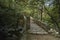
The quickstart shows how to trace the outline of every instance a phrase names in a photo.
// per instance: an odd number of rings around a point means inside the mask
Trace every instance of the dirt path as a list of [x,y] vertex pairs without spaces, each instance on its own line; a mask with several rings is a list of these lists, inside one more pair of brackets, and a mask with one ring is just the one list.
[[52,35],[48,35],[48,33],[46,32],[36,24],[31,20],[30,21],[30,30],[28,31],[29,33],[27,35],[27,40],[60,40],[60,39],[53,36]]
[[41,35],[29,34],[27,38],[27,40],[60,40],[60,39],[50,35]]

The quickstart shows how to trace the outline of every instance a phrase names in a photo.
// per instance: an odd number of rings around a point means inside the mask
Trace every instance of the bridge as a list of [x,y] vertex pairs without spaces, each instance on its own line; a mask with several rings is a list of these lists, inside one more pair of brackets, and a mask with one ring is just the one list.
[[40,25],[36,24],[34,20],[30,18],[30,28],[27,33],[23,38],[22,36],[22,40],[60,40],[60,39],[53,36],[49,34],[47,34],[49,33],[40,26],[42,25],[38,26]]

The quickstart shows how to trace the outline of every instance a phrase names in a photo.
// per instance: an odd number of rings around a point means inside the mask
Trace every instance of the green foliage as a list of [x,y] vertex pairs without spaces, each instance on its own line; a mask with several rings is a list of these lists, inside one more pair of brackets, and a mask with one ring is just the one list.
[[0,30],[6,33],[5,36],[6,34],[6,40],[20,40],[20,39],[22,35],[18,30],[20,29],[16,30],[18,27],[18,22],[17,24],[18,18],[22,17],[20,16],[21,14],[20,13],[16,13],[14,9],[9,8],[0,6]]
[[[0,0],[0,6],[2,6],[2,7],[0,7],[0,16],[2,17],[0,18],[1,20],[0,20],[0,23],[1,23],[0,25],[2,26],[7,26],[9,29],[11,26],[12,28],[16,28],[16,23],[17,23],[17,20],[20,15],[20,13],[27,15],[27,16],[31,16],[34,17],[35,19],[43,21],[44,22],[47,23],[47,25],[49,25],[49,27],[52,27],[53,28],[53,27],[56,28],[57,25],[58,30],[60,30],[60,1],[59,0]],[[50,3],[48,5],[46,4],[47,2],[54,1]],[[14,27],[12,27],[13,25]],[[47,5],[47,6],[46,5]],[[41,20],[42,19],[42,20]]]

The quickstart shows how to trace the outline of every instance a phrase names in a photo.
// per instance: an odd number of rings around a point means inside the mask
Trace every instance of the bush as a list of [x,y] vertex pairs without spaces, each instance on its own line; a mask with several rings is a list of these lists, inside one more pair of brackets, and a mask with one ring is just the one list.
[[[2,6],[0,6],[0,31],[1,31],[0,37],[1,36],[1,34],[4,36],[5,35],[5,39],[3,38],[3,40],[7,39],[6,40],[20,40],[21,37],[22,35],[22,33],[19,32],[18,30],[16,30],[18,27],[17,27],[17,21],[19,17],[22,17],[20,16],[20,13],[16,13],[14,9],[8,8],[7,7],[2,7]],[[5,34],[3,35],[3,34]],[[3,34],[2,33],[3,33]]]

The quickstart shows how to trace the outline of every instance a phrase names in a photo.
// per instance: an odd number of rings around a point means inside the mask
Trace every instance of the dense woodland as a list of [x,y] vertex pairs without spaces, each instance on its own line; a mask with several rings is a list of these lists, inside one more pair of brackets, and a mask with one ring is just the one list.
[[[29,21],[30,21],[30,16],[34,18],[34,20],[40,21],[43,22],[47,26],[46,28],[50,28],[48,30],[50,30],[51,28],[54,29],[55,31],[58,32],[59,35],[60,35],[60,0],[0,0],[0,31],[1,32],[0,35],[3,35],[3,36],[5,39],[1,38],[3,40],[7,39],[7,40],[20,40],[21,37],[22,37],[23,34],[24,34],[24,31],[28,30],[30,25],[27,24],[30,23]],[[25,16],[27,18],[27,20],[23,18]],[[27,28],[25,30],[22,29],[25,28],[27,26]],[[21,28],[19,29],[19,24]],[[22,22],[18,20],[22,20]],[[11,36],[13,35],[14,37]],[[20,24],[19,22],[21,22]],[[21,30],[22,32],[20,32]],[[9,34],[7,35],[7,34]],[[4,34],[4,35],[3,34]],[[6,38],[5,37],[6,37]],[[13,39],[12,39],[13,38]]]

